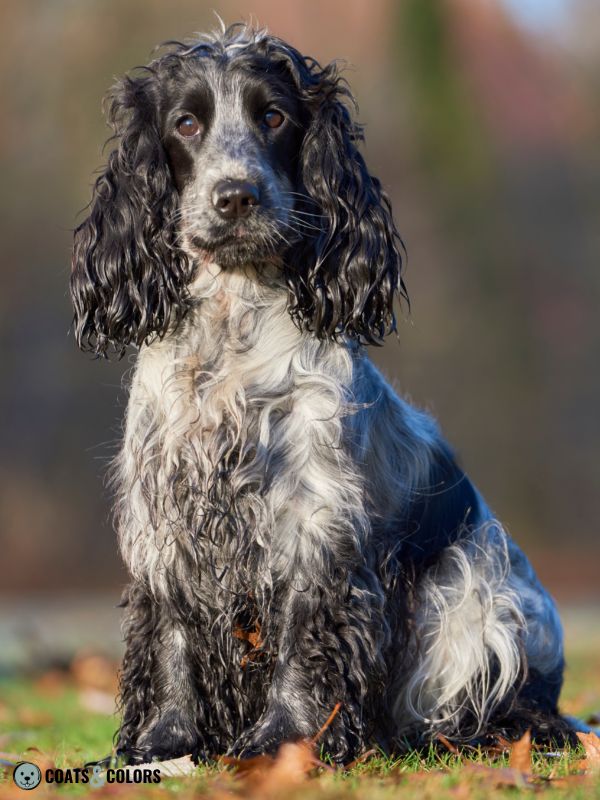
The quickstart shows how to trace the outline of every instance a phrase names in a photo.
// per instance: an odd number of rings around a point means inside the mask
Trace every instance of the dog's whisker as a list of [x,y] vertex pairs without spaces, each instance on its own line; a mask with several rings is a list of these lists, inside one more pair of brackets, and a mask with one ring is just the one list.
[[286,190],[282,190],[281,193],[282,195],[301,198],[303,200],[314,204],[318,206],[320,204],[315,200],[316,199],[305,193],[301,192]]
[[[323,232],[323,230],[320,226],[312,224],[306,221],[307,220],[297,219],[291,215],[290,216],[291,223],[296,225],[300,228],[307,230],[313,230],[319,232]],[[279,224],[285,224],[284,222]]]

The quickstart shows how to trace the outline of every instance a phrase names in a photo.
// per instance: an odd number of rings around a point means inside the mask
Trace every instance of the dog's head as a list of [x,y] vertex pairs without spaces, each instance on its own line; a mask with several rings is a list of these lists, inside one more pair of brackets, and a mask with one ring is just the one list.
[[197,270],[208,260],[227,270],[269,264],[280,270],[290,296],[289,309],[298,326],[324,338],[348,337],[376,343],[394,326],[394,293],[404,291],[401,275],[401,242],[392,219],[390,206],[378,180],[369,174],[358,148],[363,133],[352,117],[353,98],[334,63],[324,68],[275,37],[237,25],[188,45],[174,43],[165,54],[118,84],[111,95],[107,113],[118,143],[96,183],[89,217],[76,229],[71,284],[78,344],[102,355],[112,346],[121,354],[128,343],[140,345],[174,327],[190,305],[189,286]]

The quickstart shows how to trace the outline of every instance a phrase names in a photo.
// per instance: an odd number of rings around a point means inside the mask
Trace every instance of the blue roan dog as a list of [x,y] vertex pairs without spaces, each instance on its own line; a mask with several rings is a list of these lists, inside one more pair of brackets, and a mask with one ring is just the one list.
[[481,740],[496,733],[514,737],[530,727],[539,740],[573,735],[556,708],[563,674],[562,633],[556,609],[528,562],[459,467],[432,419],[398,397],[368,359],[367,349],[395,328],[394,297],[403,294],[401,246],[387,197],[360,155],[361,128],[352,118],[352,95],[333,64],[324,67],[266,32],[237,25],[186,44],[173,43],[161,56],[114,87],[108,112],[117,137],[105,171],[97,179],[89,215],[76,231],[71,286],[78,343],[100,355],[138,346],[122,448],[114,466],[117,536],[132,580],[124,596],[126,652],[122,669],[119,753],[132,763],[193,753],[199,758],[225,752],[244,756],[274,750],[285,740],[313,736],[338,701],[342,709],[324,734],[323,746],[338,763],[346,762],[374,743],[390,751],[442,734],[455,741]]

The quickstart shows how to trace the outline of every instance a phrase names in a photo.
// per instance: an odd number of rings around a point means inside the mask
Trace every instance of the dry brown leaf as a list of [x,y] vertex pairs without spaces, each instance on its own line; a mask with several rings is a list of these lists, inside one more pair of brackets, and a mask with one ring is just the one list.
[[386,783],[390,783],[402,786],[406,784],[412,788],[417,788],[428,797],[436,797],[440,792],[441,784],[448,778],[448,770],[420,770],[416,772],[407,773],[400,770],[394,770],[392,774],[386,779]]
[[55,769],[55,759],[48,754],[40,750],[36,747],[30,747],[25,750],[26,756],[23,760],[30,761],[38,766],[43,773],[48,769]]
[[462,783],[452,787],[449,791],[449,793],[453,798],[457,798],[457,800],[471,800],[473,796],[472,791],[472,787],[467,784]]
[[595,732],[587,733],[577,732],[577,736],[583,745],[586,753],[586,758],[579,763],[581,767],[589,771],[595,772],[600,770],[600,738]]
[[82,708],[93,713],[110,716],[116,713],[116,707],[115,696],[111,693],[105,692],[95,689],[88,688],[81,690],[78,694],[79,703]]
[[257,620],[254,624],[254,628],[249,630],[239,627],[235,627],[233,633],[234,637],[247,642],[251,645],[250,651],[242,656],[240,663],[241,668],[246,670],[248,663],[252,661],[253,656],[259,651],[263,644],[260,625]]
[[32,709],[28,707],[23,707],[17,713],[17,719],[19,723],[28,727],[45,727],[51,725],[55,719],[47,712]]
[[532,770],[531,757],[531,734],[528,729],[520,739],[512,743],[510,747],[509,766],[512,770],[517,770],[523,773],[530,774]]
[[450,752],[458,756],[459,752],[457,747],[452,743],[442,734],[438,733],[436,736],[437,741],[438,741]]
[[191,754],[178,758],[160,762],[155,762],[132,766],[128,766],[124,768],[126,773],[133,774],[134,771],[144,769],[159,770],[161,775],[161,779],[167,777],[181,777],[194,774],[197,768],[196,765],[192,759]]
[[246,759],[233,758],[224,756],[219,759],[222,763],[236,768],[236,776],[246,790],[250,791],[254,796],[262,798],[279,797],[283,790],[296,786],[305,781],[316,768],[328,769],[318,758],[315,751],[315,744],[309,740],[301,740],[297,742],[289,742],[282,744],[275,757],[266,754]]
[[284,786],[295,785],[304,782],[312,771],[317,767],[322,766],[322,762],[316,757],[314,746],[311,741],[302,740],[298,742],[291,742],[282,744],[273,765],[266,775],[260,786],[261,791],[269,795]]
[[112,661],[104,656],[99,654],[82,652],[75,657],[71,664],[70,670],[73,677],[78,686],[107,692],[112,695],[116,694],[118,686],[118,678],[117,665]]
[[533,784],[533,780],[531,775],[519,769],[511,767],[496,767],[474,764],[469,764],[464,766],[461,772],[469,774],[473,776],[486,786],[495,788],[508,787],[518,787],[522,788]]
[[45,672],[35,680],[34,685],[37,691],[41,694],[48,697],[53,697],[60,696],[67,688],[69,681],[69,676],[67,672],[57,669],[53,669]]
[[227,766],[234,767],[238,775],[246,775],[266,772],[273,766],[275,759],[271,756],[267,754],[262,754],[257,756],[249,758],[241,758],[223,755],[219,758],[219,762]]
[[549,782],[550,786],[560,788],[572,788],[579,785],[590,784],[590,776],[583,774],[573,774],[556,778],[552,778]]
[[[24,792],[19,790],[17,794],[15,785],[12,780],[0,784],[0,800],[19,800],[24,794]],[[41,794],[43,783],[38,789],[32,792],[37,798],[42,797],[46,798],[49,796],[47,792]]]
[[496,738],[497,746],[503,750],[501,751],[508,751],[511,749],[512,743],[511,741],[501,735],[497,735]]
[[261,635],[261,630],[259,624],[255,623],[254,629],[247,630],[240,627],[236,627],[233,632],[234,637],[250,643],[253,649],[259,648],[262,644]]

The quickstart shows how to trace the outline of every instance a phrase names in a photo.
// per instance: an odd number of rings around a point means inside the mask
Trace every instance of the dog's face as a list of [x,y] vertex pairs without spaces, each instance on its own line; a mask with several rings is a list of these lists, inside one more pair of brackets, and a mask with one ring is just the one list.
[[285,73],[259,73],[248,64],[232,62],[226,70],[210,59],[196,59],[161,86],[161,118],[162,138],[179,198],[179,229],[182,245],[192,258],[202,259],[207,256],[225,269],[280,258],[307,227],[301,215],[294,212],[295,201],[299,196],[298,165],[306,118],[292,81]]
[[287,292],[289,311],[297,326],[321,338],[347,337],[377,343],[394,325],[394,293],[403,293],[401,243],[392,218],[390,205],[377,179],[370,175],[358,149],[363,133],[351,117],[352,96],[333,63],[324,68],[275,37],[237,25],[188,45],[175,44],[167,53],[115,86],[107,114],[118,143],[96,184],[90,214],[76,230],[71,285],[78,344],[104,356],[112,345],[120,355],[127,344],[141,345],[173,331],[191,304],[189,285],[208,261],[225,269],[256,268],[252,272],[259,280],[265,262],[280,270],[282,291]]

